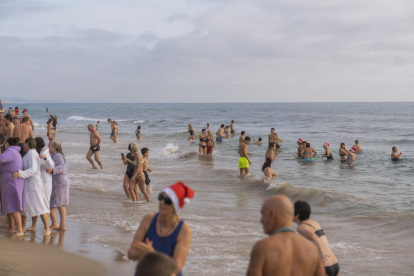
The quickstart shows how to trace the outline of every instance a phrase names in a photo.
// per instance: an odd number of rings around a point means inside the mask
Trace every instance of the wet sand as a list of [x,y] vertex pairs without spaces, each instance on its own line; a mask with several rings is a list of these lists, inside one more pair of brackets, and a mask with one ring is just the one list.
[[4,217],[0,217],[0,275],[4,276],[21,275],[52,275],[61,275],[65,276],[74,275],[132,275],[136,264],[123,258],[122,254],[115,250],[109,249],[93,243],[91,241],[95,236],[100,235],[119,234],[121,230],[117,227],[103,226],[88,224],[83,224],[71,221],[67,221],[68,230],[65,232],[53,231],[52,235],[48,237],[42,237],[42,231],[43,225],[39,219],[36,233],[32,232],[26,232],[25,238],[15,238],[7,233],[7,221]]

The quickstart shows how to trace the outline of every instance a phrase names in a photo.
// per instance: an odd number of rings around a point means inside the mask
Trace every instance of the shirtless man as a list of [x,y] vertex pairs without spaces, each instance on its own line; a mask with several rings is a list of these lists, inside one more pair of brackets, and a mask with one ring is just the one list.
[[7,139],[13,136],[13,133],[15,125],[14,125],[12,121],[13,121],[13,117],[9,114],[8,114],[3,118],[5,118],[5,122],[4,120],[6,126],[5,133],[5,141],[7,141]]
[[4,111],[0,110],[0,145],[1,145],[5,142],[6,130],[6,123],[4,117]]
[[19,117],[15,116],[13,117],[13,121],[12,121],[15,126],[18,126],[16,125],[20,124],[20,122]]
[[4,107],[1,100],[0,101],[0,113],[4,113],[3,114],[5,113]]
[[99,132],[95,130],[93,124],[89,124],[88,127],[89,132],[90,130],[90,148],[88,152],[86,157],[93,167],[93,169],[97,169],[97,168],[92,159],[92,155],[95,155],[95,160],[98,164],[101,169],[103,169],[103,166],[99,158],[100,145],[101,139],[99,136]]
[[272,197],[265,202],[261,210],[262,217],[261,222],[263,226],[265,234],[269,235],[269,237],[258,241],[252,249],[249,267],[247,273],[248,276],[270,276],[274,275],[285,276],[294,276],[299,275],[308,276],[325,276],[325,269],[316,245],[305,238],[296,234],[292,226],[294,215],[294,210],[291,202],[287,197],[281,195]]
[[271,132],[268,136],[268,144],[272,143],[272,142],[276,144],[277,139],[277,135],[275,133],[275,129],[273,128],[271,128]]
[[241,136],[239,138],[239,144],[243,143],[245,138],[245,131],[241,131]]
[[355,145],[352,147],[356,149],[356,154],[362,154],[363,152],[363,150],[361,146],[360,145],[358,140],[355,140]]
[[21,123],[16,125],[13,130],[13,136],[15,137],[19,137],[21,143],[17,144],[21,147],[21,149],[20,153],[23,158],[26,153],[24,149],[24,143],[27,138],[34,138],[33,133],[33,131],[31,127],[29,117],[26,117],[22,119]]
[[29,117],[29,121],[33,131],[34,129],[34,125],[32,121],[32,119],[30,115],[28,115],[28,111],[27,109],[23,109],[23,114],[20,119],[21,122],[23,118],[28,117]]
[[223,134],[225,125],[223,124],[222,124],[216,133],[216,141],[218,142],[222,142],[223,140],[223,136],[224,136]]
[[207,143],[207,154],[212,155],[213,153],[215,142],[215,138],[211,130],[209,130],[208,133],[207,140],[208,138]]
[[252,164],[251,160],[247,156],[251,154],[248,153],[248,146],[250,143],[251,138],[247,136],[242,143],[239,144],[239,148],[238,152],[240,156],[239,159],[238,166],[240,170],[240,176],[243,177],[247,177],[249,174],[250,176],[249,169],[249,164]]
[[234,124],[234,120],[232,120],[230,126],[230,132],[231,134],[235,134],[236,132],[235,131]]

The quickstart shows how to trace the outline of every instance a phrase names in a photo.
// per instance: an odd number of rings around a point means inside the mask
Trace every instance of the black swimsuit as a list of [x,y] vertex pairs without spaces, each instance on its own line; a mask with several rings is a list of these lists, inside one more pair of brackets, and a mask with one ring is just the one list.
[[[206,142],[207,144],[208,139],[206,138],[200,138],[200,142]],[[200,147],[204,149],[205,148],[208,146],[204,145],[199,145]]]
[[271,166],[272,162],[270,158],[266,157],[266,161],[263,165],[262,167],[262,171],[267,168],[271,168]]
[[[325,267],[325,271],[327,276],[337,276],[339,273],[340,267],[338,261],[337,263],[331,266],[327,267]],[[300,223],[307,225],[311,227],[315,230],[315,234],[319,237],[324,236],[325,234],[323,229],[317,230],[316,231],[315,227],[310,224],[306,223]]]

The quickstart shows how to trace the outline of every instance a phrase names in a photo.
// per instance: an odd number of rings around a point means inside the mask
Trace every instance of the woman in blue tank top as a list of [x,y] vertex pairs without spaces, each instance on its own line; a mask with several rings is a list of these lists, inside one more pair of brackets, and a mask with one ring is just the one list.
[[190,247],[192,230],[178,215],[178,213],[189,199],[194,197],[194,191],[180,182],[166,188],[158,195],[159,205],[159,212],[155,214],[149,214],[145,215],[135,235],[134,240],[128,253],[128,258],[134,260],[138,260],[147,253],[156,251],[164,253],[171,257],[177,265],[179,271],[177,275],[182,276],[181,270],[184,265]]

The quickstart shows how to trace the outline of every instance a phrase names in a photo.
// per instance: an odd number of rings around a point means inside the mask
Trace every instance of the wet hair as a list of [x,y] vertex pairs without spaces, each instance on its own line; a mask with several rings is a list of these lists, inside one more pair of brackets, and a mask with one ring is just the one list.
[[309,219],[311,214],[311,208],[308,202],[302,201],[296,201],[294,204],[294,216],[299,215],[299,220],[302,221]]
[[51,141],[49,145],[56,149],[56,151],[63,155],[64,157],[64,155],[61,144],[55,140]]
[[393,146],[392,148],[392,152],[394,152],[396,148],[396,146]]
[[18,145],[19,141],[20,143],[20,138],[18,137],[11,137],[7,139],[7,143],[11,146],[15,146]]
[[45,143],[43,139],[44,138],[38,137],[35,138],[36,146],[36,150],[38,153],[39,155],[40,153],[43,148],[44,146],[45,148]]
[[241,131],[241,135],[244,135],[245,133],[245,131]]
[[226,125],[223,124],[221,124],[221,128],[222,128]]
[[306,143],[306,147],[309,148],[310,148],[311,144],[310,146],[310,143]]
[[302,144],[307,144],[307,142],[306,141],[302,141],[301,144],[304,145]]
[[341,142],[343,143],[340,143],[340,145],[341,147],[346,145],[344,144],[346,143]]
[[202,132],[203,132],[207,129],[205,129],[203,127]]
[[13,120],[19,120],[19,117],[15,116],[14,118],[13,116]]
[[258,138],[258,141],[262,141],[262,138]]
[[53,119],[49,118],[47,122],[48,125],[49,123],[53,122]]
[[23,123],[24,122],[28,122],[30,118],[26,116],[27,117],[23,117],[21,121]]
[[18,109],[17,105],[15,108],[16,109]]
[[245,141],[250,141],[252,139],[248,136],[246,136],[244,140]]
[[355,144],[358,144],[359,142],[359,140],[355,140]]
[[207,126],[209,126],[209,123],[207,123]]
[[4,118],[9,121],[12,122],[13,118],[10,114],[6,114]]
[[138,152],[139,148],[139,145],[136,143],[131,143],[130,146],[130,150],[135,151],[133,152]]
[[271,128],[271,130],[275,130],[275,128]]
[[145,147],[146,148],[142,148],[141,151],[142,155],[144,155],[149,152],[149,149]]
[[141,127],[142,126],[138,125],[137,129],[141,129]]
[[25,140],[25,144],[28,144],[30,150],[31,149],[35,149],[36,147],[36,142],[34,138],[28,138]]
[[273,143],[272,141],[270,144],[269,142],[268,150],[273,149],[275,145],[274,141]]
[[128,150],[131,150],[131,144],[132,144],[131,142],[128,146]]
[[172,258],[165,254],[158,252],[151,252],[144,255],[140,260],[136,268],[135,275],[133,276],[141,276],[145,275],[158,276],[170,276],[174,274],[177,270],[177,266],[175,262]]

